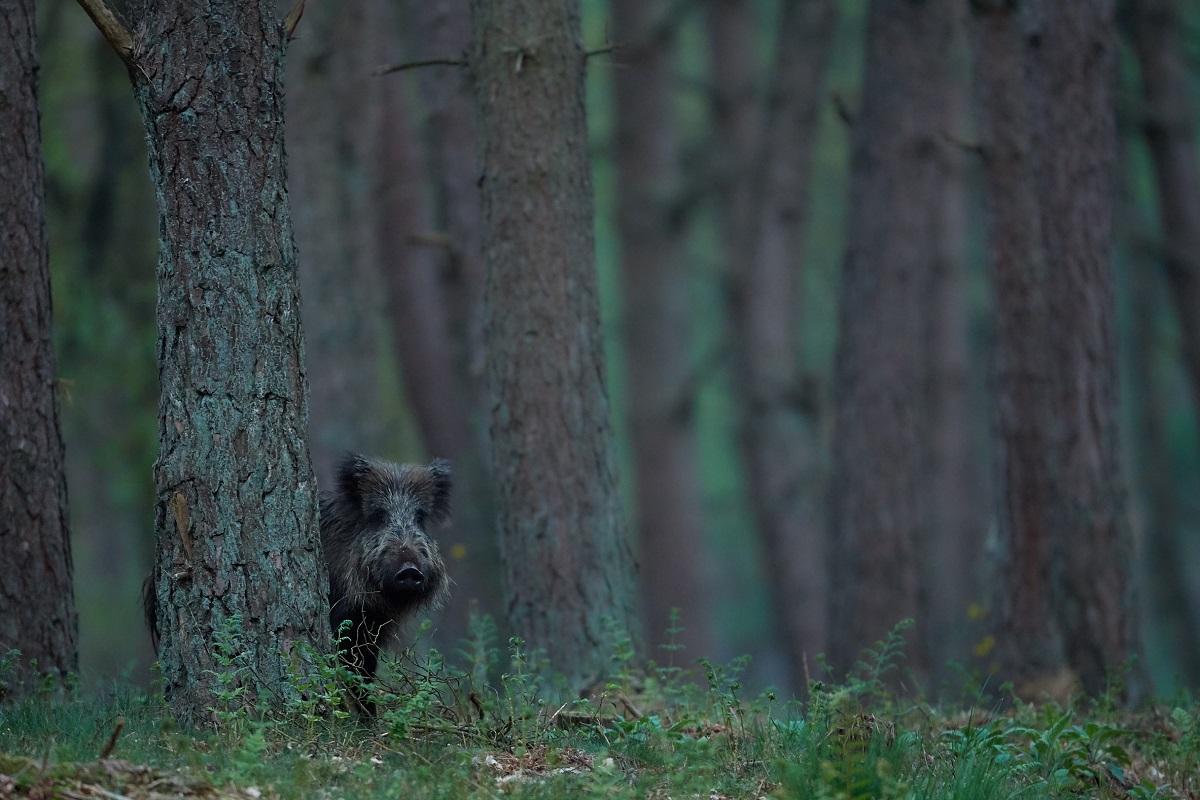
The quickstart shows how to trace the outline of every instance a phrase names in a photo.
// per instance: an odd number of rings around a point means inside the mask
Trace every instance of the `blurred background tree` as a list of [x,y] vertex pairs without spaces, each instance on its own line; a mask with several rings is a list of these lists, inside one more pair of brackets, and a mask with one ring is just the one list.
[[0,680],[0,698],[34,688],[43,674],[56,684],[78,670],[78,622],[75,605],[56,364],[54,348],[48,244],[45,217],[45,184],[39,120],[35,14],[32,0],[6,0],[0,7],[0,34],[9,45],[0,56],[0,127],[9,132],[0,142],[0,298],[0,600],[5,608],[0,621],[0,652],[22,651],[13,680]]
[[[997,600],[1011,515],[1027,505],[1003,508],[1002,430],[992,410],[1003,398],[1001,359],[1032,370],[1039,352],[1003,351],[1003,287],[988,244],[988,139],[972,113],[983,100],[968,50],[983,53],[982,37],[957,3],[926,4],[936,42],[923,46],[929,107],[896,98],[895,117],[881,113],[879,95],[904,99],[910,28],[898,28],[887,46],[872,42],[872,26],[901,13],[887,0],[713,0],[635,4],[644,16],[621,13],[620,2],[582,1],[595,205],[595,249],[625,510],[641,563],[648,652],[660,660],[753,655],[749,680],[801,689],[827,649],[843,664],[905,614],[917,616],[909,642],[928,653],[914,663],[936,688],[952,663],[987,676],[1011,645]],[[288,60],[288,140],[311,362],[314,454],[353,446],[404,462],[449,455],[470,479],[456,487],[456,528],[444,533],[457,604],[439,623],[439,645],[454,648],[471,598],[502,622],[483,377],[482,255],[478,213],[479,167],[467,69],[468,2],[377,0],[364,4],[310,3]],[[39,3],[47,203],[83,668],[87,679],[144,669],[150,657],[136,612],[136,593],[150,553],[157,398],[153,325],[156,231],[143,140],[124,69],[71,0]],[[1180,109],[1197,106],[1197,38],[1200,8],[1159,0],[1120,6],[1112,98],[1120,157],[1105,162],[1116,190],[1112,258],[1113,346],[1113,453],[1131,480],[1128,508],[1106,511],[1128,522],[1138,559],[1147,663],[1158,691],[1200,684],[1200,504],[1200,441],[1192,381],[1194,247],[1186,240],[1196,132]],[[881,341],[895,351],[864,372],[904,398],[912,429],[845,404],[862,389],[836,361],[839,338],[898,313],[908,318]],[[861,142],[877,137],[898,147],[910,118],[922,131],[911,147],[937,162],[937,199],[922,199],[916,178],[870,190],[863,172],[884,168]],[[861,631],[827,625],[825,603],[838,605],[903,575],[906,601],[881,601]],[[866,582],[828,564],[880,556],[883,535],[905,510],[908,562],[881,562]],[[850,473],[858,457],[895,484],[885,503]],[[670,607],[679,607],[689,650],[662,652]],[[914,281],[863,304],[904,261]],[[375,62],[445,62],[372,78]],[[848,517],[847,491],[874,507],[871,523]],[[674,457],[647,455],[647,436],[674,437]],[[1100,210],[1087,227],[1102,247],[1108,238]],[[1088,604],[1078,583],[1051,590]],[[857,270],[855,258],[876,250],[877,266]],[[1070,560],[1090,545],[1071,542],[1057,557]]]

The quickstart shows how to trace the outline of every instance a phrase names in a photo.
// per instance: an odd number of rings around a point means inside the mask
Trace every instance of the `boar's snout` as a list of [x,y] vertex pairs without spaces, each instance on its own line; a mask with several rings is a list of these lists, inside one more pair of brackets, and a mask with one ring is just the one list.
[[415,563],[408,562],[401,565],[399,569],[388,580],[388,591],[398,595],[410,595],[419,594],[426,589],[426,577]]

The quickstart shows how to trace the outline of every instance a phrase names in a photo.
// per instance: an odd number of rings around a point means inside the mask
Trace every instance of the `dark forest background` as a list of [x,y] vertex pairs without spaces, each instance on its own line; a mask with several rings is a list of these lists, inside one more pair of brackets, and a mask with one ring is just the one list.
[[[768,551],[756,530],[753,486],[742,465],[744,362],[731,280],[740,252],[736,218],[737,132],[772,95],[786,3],[584,1],[584,37],[590,49],[587,107],[596,200],[596,246],[622,487],[631,530],[682,523],[672,537],[639,537],[644,599],[681,610],[682,635],[659,613],[644,620],[651,644],[682,639],[689,655],[722,660],[750,653],[753,682],[786,684],[790,660],[774,595],[780,551]],[[454,4],[364,2],[310,3],[287,58],[289,188],[300,261],[312,405],[310,440],[318,479],[327,482],[334,457],[349,447],[403,462],[453,456],[459,475],[455,525],[442,534],[457,600],[439,619],[435,640],[449,650],[465,631],[469,597],[480,611],[502,617],[482,442],[478,307],[470,294],[472,233],[454,204],[479,170],[452,125],[459,66],[441,65],[375,75],[379,65],[461,57],[453,22],[432,12]],[[39,5],[42,117],[55,320],[80,635],[80,666],[87,681],[126,673],[145,681],[153,656],[141,619],[138,591],[152,559],[158,390],[155,366],[156,216],[142,129],[122,64],[73,0],[47,0]],[[1132,17],[1123,10],[1116,109],[1120,144],[1114,256],[1119,354],[1121,454],[1137,548],[1146,657],[1157,693],[1200,683],[1200,592],[1200,436],[1167,256]],[[955,3],[943,143],[951,175],[940,289],[925,298],[931,408],[927,427],[937,463],[927,472],[932,537],[919,557],[926,593],[916,635],[928,638],[933,676],[952,681],[955,664],[987,674],[994,649],[996,503],[990,427],[992,328],[982,164],[977,152],[968,11]],[[803,485],[814,541],[790,550],[789,563],[808,562],[824,601],[840,590],[822,567],[830,481],[840,278],[846,257],[851,143],[861,104],[867,1],[840,0],[806,22],[808,52],[821,52],[805,220],[790,253],[800,280],[795,405],[802,413]],[[638,280],[650,273],[623,263],[618,174],[645,174],[664,163],[621,164],[638,133],[662,137],[647,146],[669,164],[666,190],[679,268],[668,276],[671,308],[638,309]],[[637,426],[665,429],[682,418],[694,439],[690,453],[656,462],[693,470],[694,487],[637,470]],[[1182,2],[1176,37],[1186,69],[1184,102],[1200,109],[1200,7]],[[666,358],[649,375],[671,370],[682,415],[657,420],[642,407],[647,378],[637,363],[649,348]],[[651,67],[660,78],[662,119],[620,111],[622,78],[645,83]],[[645,37],[635,6],[654,9],[661,35]],[[464,363],[468,386],[454,384],[438,366]],[[638,325],[673,313],[681,323],[671,332]]]

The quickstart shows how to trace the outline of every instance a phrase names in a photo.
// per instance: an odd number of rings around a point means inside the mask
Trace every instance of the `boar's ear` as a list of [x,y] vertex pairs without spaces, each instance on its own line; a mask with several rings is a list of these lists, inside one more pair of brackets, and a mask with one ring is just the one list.
[[434,524],[439,524],[449,519],[449,499],[453,481],[452,470],[449,462],[443,459],[434,459],[428,466],[424,468],[425,476],[421,490],[421,502],[428,521]]
[[362,480],[373,468],[366,458],[357,453],[347,452],[339,463],[336,480],[337,480],[338,492],[345,500],[355,505],[361,505],[362,499]]

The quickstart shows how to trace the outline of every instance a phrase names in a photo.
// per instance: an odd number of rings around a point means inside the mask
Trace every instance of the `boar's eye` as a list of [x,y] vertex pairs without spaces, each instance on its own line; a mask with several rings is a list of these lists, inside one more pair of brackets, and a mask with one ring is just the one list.
[[427,513],[423,508],[418,508],[414,513],[414,521],[417,526],[423,529],[427,518]]
[[386,526],[388,519],[388,513],[386,509],[377,507],[375,508],[369,508],[366,513],[366,521],[368,526],[375,528],[380,528]]

